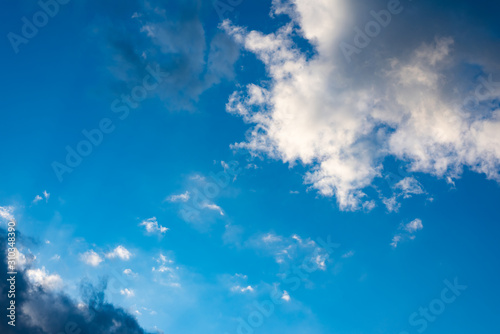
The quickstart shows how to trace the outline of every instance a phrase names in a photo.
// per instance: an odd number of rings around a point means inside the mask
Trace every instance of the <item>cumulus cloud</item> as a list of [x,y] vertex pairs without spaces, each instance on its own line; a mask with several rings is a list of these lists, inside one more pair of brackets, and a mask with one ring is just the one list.
[[137,273],[133,272],[131,269],[127,268],[123,270],[123,273],[128,276],[137,276]]
[[33,286],[40,287],[45,289],[52,290],[60,289],[62,286],[62,280],[60,276],[56,274],[49,274],[45,267],[40,268],[42,269],[30,269],[26,270],[26,276]]
[[284,291],[282,297],[280,298],[287,302],[288,302],[292,299],[291,298],[288,292],[286,291]]
[[104,261],[100,255],[93,250],[90,250],[80,255],[80,259],[85,263],[92,266],[96,267],[103,261]]
[[160,235],[166,233],[169,229],[163,226],[158,224],[156,217],[152,217],[143,221],[138,225],[140,226],[144,226],[146,229],[147,233],[155,234],[153,233],[160,234]]
[[[320,0],[273,1],[273,14],[287,14],[291,20],[276,31],[268,34],[236,26],[227,21],[222,24],[223,29],[248,51],[255,54],[266,67],[268,79],[264,83],[247,85],[246,89],[234,92],[230,97],[226,108],[229,113],[242,117],[245,122],[251,125],[246,141],[234,144],[232,148],[248,150],[252,155],[264,155],[293,165],[299,162],[309,167],[304,180],[324,196],[335,196],[341,210],[357,210],[367,199],[364,189],[370,186],[376,178],[384,176],[384,158],[394,157],[406,163],[411,171],[428,173],[440,177],[459,177],[464,166],[499,182],[500,156],[500,109],[493,103],[480,112],[471,113],[462,106],[463,95],[452,93],[458,91],[447,86],[456,79],[461,65],[455,57],[455,37],[436,36],[431,43],[428,38],[419,45],[408,45],[410,52],[390,54],[392,50],[369,51],[372,59],[360,58],[360,62],[348,66],[337,45],[348,35],[345,25],[357,16],[347,0],[324,1]],[[315,53],[311,56],[296,45],[294,39],[297,34],[309,42]],[[424,192],[414,183],[401,183],[401,189],[407,196]],[[500,90],[493,90],[485,97],[491,103],[500,96]],[[392,210],[397,210],[396,200],[387,200]],[[423,36],[411,36],[418,40]]]
[[411,223],[406,224],[404,229],[410,233],[412,234],[419,230],[423,229],[423,227],[421,219],[416,219],[410,222]]
[[125,261],[128,261],[132,255],[126,248],[120,245],[119,245],[112,251],[106,254],[106,257],[111,259],[118,258]]
[[120,290],[120,294],[125,296],[126,297],[131,297],[135,296],[135,294],[133,290],[125,288],[125,289]]

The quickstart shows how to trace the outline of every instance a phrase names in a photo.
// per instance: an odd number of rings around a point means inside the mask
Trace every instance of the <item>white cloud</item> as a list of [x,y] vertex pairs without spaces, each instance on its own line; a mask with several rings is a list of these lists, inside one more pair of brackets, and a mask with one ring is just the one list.
[[[271,233],[267,233],[261,237],[262,241],[266,242],[264,243],[269,243],[278,242],[282,241],[282,238],[279,236],[274,235],[276,234]],[[297,240],[298,236],[295,235],[291,237]]]
[[376,207],[376,204],[374,200],[369,200],[371,201],[367,201],[363,202],[362,207],[366,212],[370,212],[372,210]]
[[253,285],[248,284],[248,277],[245,275],[237,273],[233,275],[223,275],[219,277],[220,284],[227,287],[231,292],[236,293],[244,294],[245,293],[252,293],[256,291],[256,286],[251,286]]
[[[299,28],[290,23],[269,35],[235,26],[225,20],[222,27],[247,50],[255,54],[265,65],[269,79],[264,86],[249,84],[246,89],[232,93],[227,105],[228,112],[242,117],[251,127],[246,142],[233,144],[233,148],[246,149],[254,155],[265,155],[292,165],[300,162],[310,167],[304,181],[326,196],[335,196],[342,210],[358,210],[367,197],[363,189],[371,185],[374,179],[383,175],[383,161],[389,155],[409,163],[412,171],[425,172],[439,177],[459,175],[464,165],[491,178],[500,181],[500,109],[485,110],[483,118],[464,111],[459,96],[453,96],[442,89],[453,59],[452,38],[437,38],[433,44],[424,44],[405,57],[380,59],[375,57],[377,74],[369,73],[359,78],[349,76],[345,60],[337,49],[344,32],[344,24],[356,15],[351,9],[347,0],[281,0],[274,2],[274,13],[286,13]],[[293,35],[299,33],[312,44],[317,53],[310,58],[294,44]],[[410,195],[417,188],[409,188],[406,195]],[[500,89],[490,99],[499,98]],[[402,187],[415,185],[401,183]]]
[[46,269],[43,266],[42,269],[27,269],[26,274],[31,283],[35,285],[49,290],[53,290],[61,288],[63,282],[60,276],[56,274],[50,275]]
[[50,260],[57,261],[61,260],[60,259],[60,255],[56,254],[53,256],[52,256]]
[[42,200],[43,199],[40,195],[36,195],[32,202],[34,204],[35,204]]
[[203,208],[211,210],[218,211],[221,216],[224,216],[224,213],[221,207],[213,203],[204,203],[200,206]]
[[350,250],[352,251],[349,251],[341,256],[343,257],[341,258],[349,258],[353,256],[354,256],[354,251]]
[[120,258],[121,260],[128,261],[132,255],[126,248],[120,245],[113,250],[113,251],[106,254],[106,257],[112,259],[116,258]]
[[415,239],[415,233],[423,228],[422,220],[417,218],[410,222],[406,224],[402,224],[399,229],[405,231],[401,233],[399,233],[394,236],[390,245],[395,248],[397,247],[399,242],[403,241],[408,239],[413,240]]
[[8,221],[10,221],[14,220],[14,218],[13,213],[14,209],[12,206],[8,206],[4,207],[0,206],[0,217]]
[[395,235],[392,240],[392,241],[390,245],[395,248],[397,247],[399,242],[401,241],[401,235]]
[[125,288],[125,289],[120,290],[120,294],[126,296],[127,298],[135,296],[134,290]]
[[315,270],[326,270],[327,263],[330,257],[328,251],[322,248],[314,241],[309,238],[304,239],[295,234],[290,237],[279,236],[273,233],[268,233],[255,236],[251,238],[246,242],[246,246],[266,253],[274,257],[276,263],[286,267],[293,264],[300,265],[304,265]]
[[138,275],[130,269],[128,268],[126,269],[124,269],[123,272],[125,275],[134,277]]
[[92,266],[96,267],[103,261],[104,261],[99,254],[92,250],[90,250],[80,255],[80,259],[85,263]]
[[166,198],[166,201],[173,202],[186,202],[190,199],[190,195],[189,191],[184,192],[186,193],[176,195],[172,195]]
[[412,194],[418,195],[423,194],[425,193],[420,183],[413,177],[407,177],[399,181],[395,186],[396,188],[401,190],[403,193],[404,198],[409,198]]
[[416,219],[405,225],[405,230],[412,234],[419,230],[423,229],[423,227],[421,219]]
[[154,280],[155,281],[162,285],[174,288],[181,288],[180,278],[178,274],[179,270],[179,267],[174,265],[174,261],[169,258],[163,254],[161,252],[158,257],[153,259],[160,265],[152,267],[152,272],[157,273]]
[[36,256],[30,252],[29,248],[26,255],[20,251],[16,248],[16,266],[21,269],[23,269],[33,264],[36,259]]
[[50,192],[49,194],[45,189],[42,194],[43,194],[43,197],[39,195],[36,195],[32,202],[34,204],[35,204],[44,199],[44,197],[47,203],[50,196]]
[[234,292],[242,293],[251,292],[249,293],[254,292],[254,288],[253,287],[249,285],[245,287],[244,287],[237,285],[232,287],[231,286],[231,291]]
[[147,219],[140,223],[139,226],[145,226],[147,232],[150,233],[157,233],[161,235],[162,234],[166,233],[169,229],[158,224],[156,217],[152,217],[152,218]]
[[152,271],[163,272],[169,272],[174,271],[174,267],[170,267],[166,264],[173,264],[173,260],[169,259],[164,255],[160,253],[158,258],[154,260],[156,260],[156,262],[160,264],[158,268],[153,266]]
[[382,200],[386,207],[389,212],[397,212],[399,209],[401,205],[397,200],[397,198],[398,197],[394,196],[390,198],[383,198]]
[[292,299],[291,298],[288,292],[286,291],[284,291],[282,297],[280,298],[287,302],[288,302]]

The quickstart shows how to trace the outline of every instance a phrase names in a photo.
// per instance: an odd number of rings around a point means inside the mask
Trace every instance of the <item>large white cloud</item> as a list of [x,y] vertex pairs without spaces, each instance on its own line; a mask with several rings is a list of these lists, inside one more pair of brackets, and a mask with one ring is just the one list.
[[[479,113],[463,108],[463,98],[454,97],[442,89],[452,78],[447,76],[454,65],[453,38],[437,36],[432,43],[424,43],[404,56],[382,58],[375,56],[377,73],[368,75],[350,75],[346,69],[347,63],[338,49],[346,24],[354,16],[347,1],[296,0],[292,1],[274,1],[274,13],[285,13],[292,18],[290,23],[268,35],[232,25],[228,20],[221,27],[247,50],[255,54],[264,63],[270,80],[261,85],[251,84],[244,90],[232,94],[227,105],[227,111],[240,116],[252,126],[245,141],[232,147],[249,150],[253,154],[266,155],[292,165],[299,162],[311,167],[304,180],[326,196],[335,196],[341,209],[352,210],[359,208],[366,199],[363,189],[371,185],[374,179],[383,175],[383,159],[391,155],[410,164],[410,169],[439,176],[458,177],[464,165],[497,181],[500,162],[500,110],[487,110]],[[297,33],[310,42],[316,52],[312,57],[298,47],[294,40]],[[499,96],[500,89],[481,97],[491,100]]]

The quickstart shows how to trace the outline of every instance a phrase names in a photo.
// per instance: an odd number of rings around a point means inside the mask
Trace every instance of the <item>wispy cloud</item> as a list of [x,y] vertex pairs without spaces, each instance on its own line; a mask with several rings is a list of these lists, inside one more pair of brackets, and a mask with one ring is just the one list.
[[185,191],[187,192],[181,194],[173,195],[168,196],[165,200],[169,202],[187,202],[190,198],[190,193],[189,191]]
[[32,202],[34,204],[38,203],[40,201],[44,199],[39,195],[36,195]]
[[355,252],[354,254],[354,251],[350,250],[352,251],[348,251],[348,252],[343,254],[342,257],[343,258],[349,258],[353,256],[354,256]]
[[42,194],[43,196],[43,197],[40,195],[36,195],[32,202],[34,204],[36,204],[44,199],[47,203],[50,197],[50,193],[48,193],[45,189]]
[[406,224],[402,224],[399,229],[405,231],[401,233],[397,233],[393,238],[390,244],[393,248],[396,248],[400,242],[406,239],[410,239],[411,240],[415,239],[415,233],[423,228],[422,220],[417,218],[410,222]]
[[218,211],[221,216],[224,216],[224,212],[223,212],[222,208],[214,203],[203,203],[201,206],[202,208],[211,210]]

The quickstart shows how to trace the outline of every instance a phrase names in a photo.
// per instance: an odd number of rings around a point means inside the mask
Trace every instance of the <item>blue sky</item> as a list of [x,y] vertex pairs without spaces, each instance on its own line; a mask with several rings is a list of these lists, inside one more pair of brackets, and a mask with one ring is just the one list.
[[[98,327],[102,333],[333,333],[338,334],[499,332],[496,316],[500,310],[498,281],[500,176],[500,66],[498,62],[500,27],[497,21],[498,5],[487,1],[303,0],[246,1],[59,1],[7,1],[1,14],[2,42],[2,111],[0,115],[0,225],[3,231],[13,218],[18,228],[19,269],[27,283],[16,329],[0,326],[6,333],[62,333],[72,314],[81,329]],[[102,323],[87,316],[91,305],[101,305]],[[45,17],[44,21],[34,34],[28,25]],[[70,297],[61,304],[42,302],[62,297]],[[47,2],[49,15],[37,14]],[[67,306],[41,307],[39,303]]]

